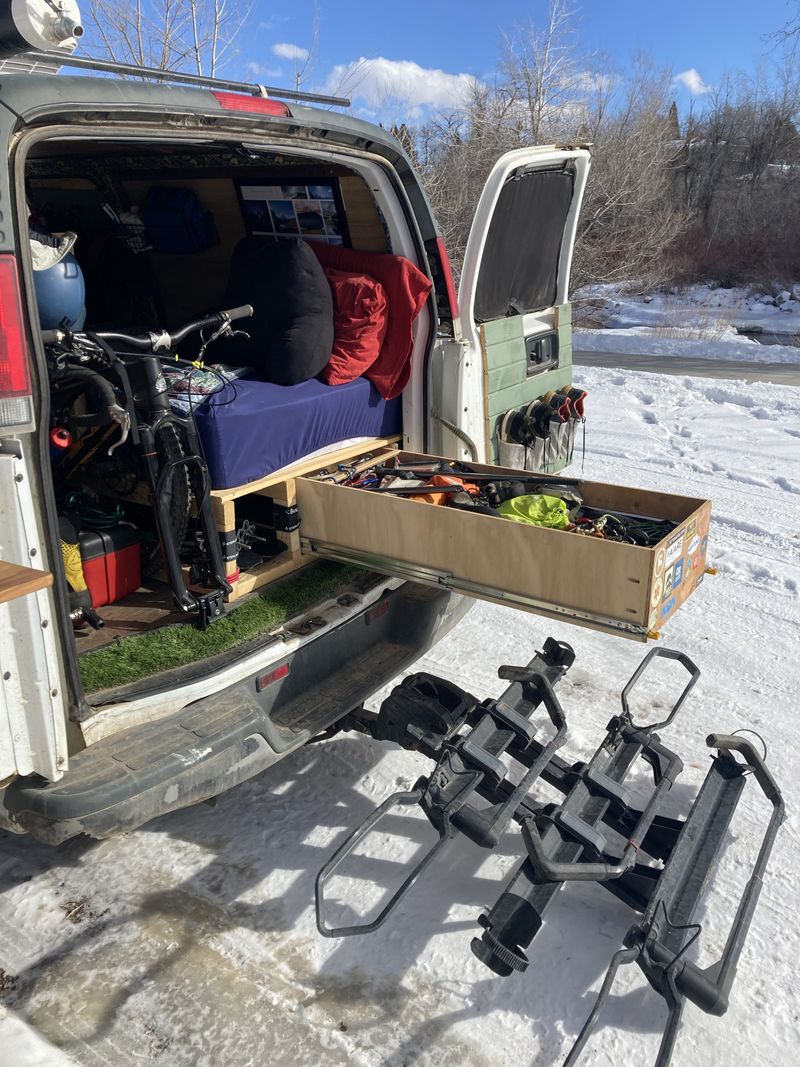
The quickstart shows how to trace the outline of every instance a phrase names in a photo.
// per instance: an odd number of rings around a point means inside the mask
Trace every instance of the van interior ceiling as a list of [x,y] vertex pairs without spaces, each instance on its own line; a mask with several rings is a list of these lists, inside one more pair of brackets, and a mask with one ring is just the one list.
[[[36,142],[25,159],[25,189],[31,238],[56,247],[65,235],[76,235],[56,274],[61,287],[71,264],[83,280],[85,319],[48,311],[51,293],[32,253],[33,277],[50,378],[50,456],[76,645],[79,655],[175,623],[192,622],[185,609],[200,587],[216,586],[200,608],[204,622],[222,612],[222,603],[292,576],[300,565],[299,536],[286,526],[285,481],[269,496],[269,475],[317,454],[322,468],[327,453],[401,440],[405,377],[338,379],[335,363],[343,294],[366,274],[375,253],[413,255],[414,241],[397,203],[392,203],[369,161],[321,162],[310,156],[225,143],[181,144],[99,139],[89,142],[70,137]],[[144,442],[136,459],[136,419],[147,421],[142,394],[156,388],[129,341],[103,339],[104,332],[141,338],[158,331],[180,331],[186,324],[228,308],[237,308],[237,321],[204,326],[160,352],[156,367],[169,389],[169,411],[180,422],[162,424],[151,446],[165,475],[147,484]],[[117,359],[121,351],[129,379],[129,407],[114,376],[118,413],[100,423],[90,417],[103,400],[78,364]],[[277,333],[308,354],[312,340],[321,354],[314,365],[282,368],[279,352],[265,371],[252,354]],[[198,503],[204,484],[223,554],[207,551],[211,563],[193,559],[209,538]],[[196,426],[208,466],[207,482],[186,462],[188,422]],[[431,288],[427,277],[409,263],[418,278],[385,281],[386,288],[417,285],[417,316]],[[277,305],[296,316],[278,330],[262,305]],[[178,542],[177,578],[164,547],[164,523]],[[92,337],[82,356],[65,352],[66,338]],[[327,336],[316,318],[326,303],[338,331]],[[427,331],[426,311],[412,332],[415,359]],[[187,587],[185,603],[175,593],[176,584]],[[252,484],[259,492],[235,492]]]

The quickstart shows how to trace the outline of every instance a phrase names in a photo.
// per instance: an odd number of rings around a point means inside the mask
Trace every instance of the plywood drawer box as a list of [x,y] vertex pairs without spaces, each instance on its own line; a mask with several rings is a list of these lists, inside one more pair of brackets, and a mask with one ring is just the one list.
[[[696,588],[704,575],[711,504],[706,500],[581,480],[570,480],[588,507],[671,520],[679,525],[670,535],[650,549],[501,519],[307,478],[296,479],[302,551],[363,564],[381,572],[444,586],[477,598],[514,605],[522,609],[644,641],[659,629]],[[470,464],[472,471],[531,481],[531,474],[495,466]],[[398,452],[400,462],[430,461],[431,457]],[[536,476],[536,481],[564,481]]]

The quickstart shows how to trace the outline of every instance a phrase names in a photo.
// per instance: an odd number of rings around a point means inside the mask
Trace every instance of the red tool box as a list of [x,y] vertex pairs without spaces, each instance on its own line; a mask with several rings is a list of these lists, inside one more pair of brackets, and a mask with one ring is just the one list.
[[139,530],[132,526],[122,524],[105,531],[81,531],[79,538],[84,577],[89,590],[94,608],[113,603],[133,592],[141,586],[141,555]]

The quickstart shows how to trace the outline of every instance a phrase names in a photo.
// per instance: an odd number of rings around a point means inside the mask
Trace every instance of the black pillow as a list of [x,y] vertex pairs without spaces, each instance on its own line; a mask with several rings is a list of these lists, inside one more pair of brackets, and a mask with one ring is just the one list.
[[333,343],[333,311],[331,290],[319,261],[307,243],[299,238],[279,239],[251,236],[242,239],[234,249],[225,306],[231,308],[249,303],[255,310],[252,318],[238,322],[238,326],[250,334],[250,339],[236,338],[225,345],[224,360],[230,364],[252,367],[263,380],[283,385],[292,385],[316,377],[329,361]]

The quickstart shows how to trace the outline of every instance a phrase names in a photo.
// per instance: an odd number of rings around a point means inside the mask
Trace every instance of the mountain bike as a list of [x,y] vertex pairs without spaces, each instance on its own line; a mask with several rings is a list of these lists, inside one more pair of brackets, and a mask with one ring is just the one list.
[[[230,590],[210,501],[210,479],[191,408],[186,417],[172,410],[162,359],[185,366],[190,383],[193,369],[201,369],[206,349],[217,340],[237,335],[232,323],[252,315],[252,307],[248,305],[199,317],[174,332],[158,330],[140,336],[107,331],[75,333],[65,330],[41,331],[47,355],[53,412],[60,431],[64,429],[70,443],[56,465],[54,474],[61,485],[86,477],[103,484],[110,495],[128,497],[142,481],[146,484],[167,578],[175,604],[183,612],[196,614],[200,629],[223,613],[223,598]],[[191,583],[212,590],[205,594],[186,587],[181,560],[181,549],[194,501],[198,534],[191,571]],[[198,331],[202,337],[198,356],[193,362],[176,358],[177,346]]]

